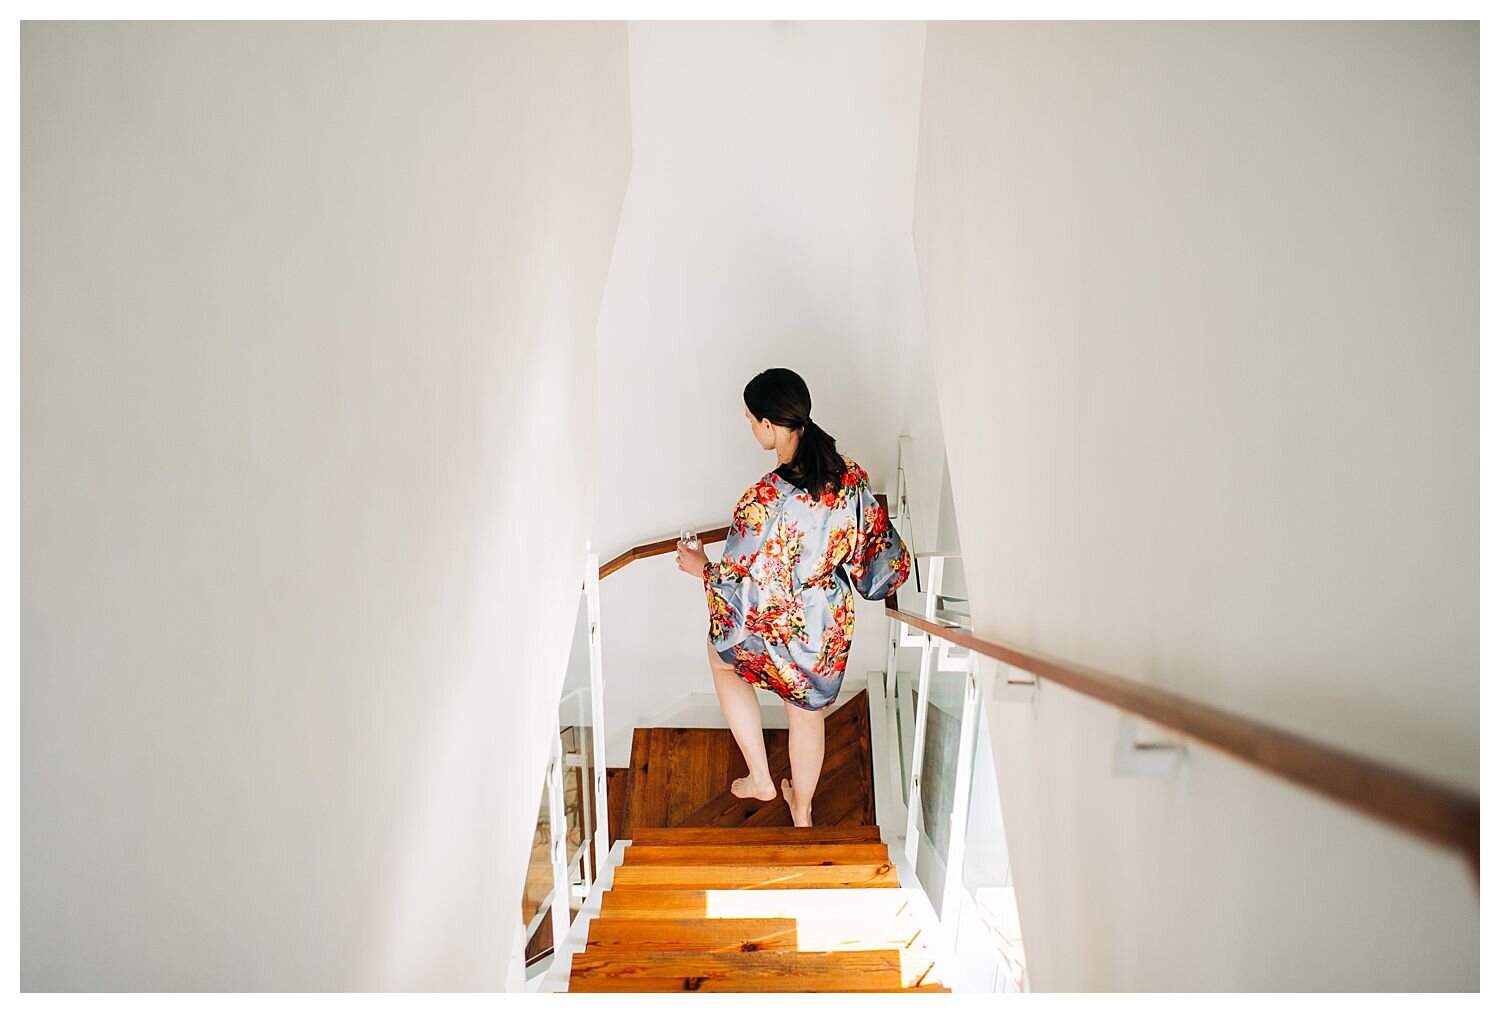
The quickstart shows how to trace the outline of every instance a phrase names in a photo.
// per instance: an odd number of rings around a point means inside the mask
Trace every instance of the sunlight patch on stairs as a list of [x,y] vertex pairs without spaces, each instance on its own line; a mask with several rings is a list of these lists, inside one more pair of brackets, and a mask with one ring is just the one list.
[[[580,941],[551,976],[557,990],[599,992],[833,992],[948,991],[937,972],[941,962],[926,942],[932,937],[931,909],[918,887],[902,887],[876,827],[792,828],[751,829],[655,828],[645,835],[650,843],[623,845]],[[744,864],[748,857],[773,858],[776,864]]]

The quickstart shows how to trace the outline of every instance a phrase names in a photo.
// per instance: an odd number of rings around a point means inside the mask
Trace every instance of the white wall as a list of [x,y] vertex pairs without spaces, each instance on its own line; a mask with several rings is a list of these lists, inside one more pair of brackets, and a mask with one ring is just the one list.
[[[1471,24],[931,24],[927,35],[915,230],[932,355],[945,386],[940,405],[978,632],[1164,687],[1470,788],[1478,788],[1478,151],[1477,28]],[[1114,712],[1048,684],[1035,719],[1027,706],[997,708],[998,774],[1033,985],[1039,989],[1470,989],[1478,987],[1478,895],[1458,858],[1197,747],[1181,783],[1111,778]]]
[[504,987],[551,724],[569,645],[592,507],[594,327],[629,165],[627,41],[623,24],[27,23],[22,28],[21,985],[25,990],[490,989]]
[[[638,543],[676,535],[681,524],[723,525],[740,493],[777,464],[755,441],[744,418],[743,385],[771,365],[793,368],[810,384],[814,418],[868,469],[878,492],[893,484],[896,435],[916,431],[936,446],[936,406],[919,319],[919,298],[910,232],[923,31],[921,23],[649,23],[630,24],[633,167],[600,321],[600,480],[595,530],[603,559]],[[610,765],[628,763],[630,728],[677,709],[686,694],[713,693],[705,643],[708,613],[700,580],[679,571],[669,554],[633,564],[601,583]],[[880,605],[861,602],[848,672],[860,674],[884,663]]]

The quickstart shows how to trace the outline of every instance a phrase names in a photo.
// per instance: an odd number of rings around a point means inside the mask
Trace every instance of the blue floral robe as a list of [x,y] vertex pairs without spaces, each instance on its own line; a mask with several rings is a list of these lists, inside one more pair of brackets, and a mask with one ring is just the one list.
[[707,561],[702,572],[710,616],[709,638],[715,650],[748,684],[770,690],[802,709],[819,710],[834,702],[842,682],[855,623],[853,588],[868,600],[882,600],[895,593],[909,576],[912,556],[869,487],[867,472],[846,456],[846,470],[837,488],[817,498],[771,471],[745,492],[736,504],[720,562]]

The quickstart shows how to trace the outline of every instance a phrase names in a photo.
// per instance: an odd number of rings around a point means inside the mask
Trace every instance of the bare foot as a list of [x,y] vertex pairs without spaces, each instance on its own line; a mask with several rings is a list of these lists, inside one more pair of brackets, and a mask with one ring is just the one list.
[[781,783],[784,797],[789,807],[793,820],[794,827],[811,827],[810,804],[806,811],[799,816],[798,809],[794,799],[792,786],[790,780],[784,778]]
[[769,779],[762,783],[753,782],[748,776],[735,779],[732,783],[730,789],[731,794],[741,798],[753,798],[764,801],[773,800],[776,796],[776,791]]

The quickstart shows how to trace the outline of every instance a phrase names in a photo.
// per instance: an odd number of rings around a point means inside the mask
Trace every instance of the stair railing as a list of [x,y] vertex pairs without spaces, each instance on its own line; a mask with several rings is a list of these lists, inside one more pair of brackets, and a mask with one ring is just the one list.
[[[538,835],[546,832],[552,885],[523,927],[526,952],[537,951],[523,963],[527,984],[534,988],[549,968],[552,955],[566,936],[575,917],[574,904],[589,893],[608,860],[610,838],[605,754],[604,689],[599,622],[599,559],[586,542],[579,614],[575,631],[575,644],[581,635],[587,644],[587,658],[569,656],[569,672],[558,700],[554,730],[542,790],[547,812],[545,823],[539,816]],[[586,778],[570,807],[564,784],[580,770]],[[578,824],[583,840],[570,852],[568,846],[570,825]],[[536,936],[550,921],[552,948],[543,948]],[[587,684],[569,687],[570,682],[577,682],[579,667],[587,663]],[[577,740],[571,748],[564,743],[565,736]]]
[[[1255,721],[1243,718],[1175,693],[1134,680],[1052,657],[1015,645],[986,638],[899,607],[892,599],[887,602],[886,615],[906,631],[915,631],[1000,663],[993,667],[1004,673],[1006,666],[1029,674],[1033,681],[996,678],[995,699],[1018,687],[1034,692],[1035,680],[1049,680],[1198,742],[1425,840],[1457,851],[1465,860],[1478,884],[1480,800],[1476,794]],[[933,558],[934,579],[942,566],[939,558]]]
[[[882,708],[881,735],[871,734],[877,769],[890,768],[886,776],[900,778],[901,788],[876,795],[886,801],[877,816],[889,839],[900,844],[902,857],[936,911],[942,946],[962,962],[973,985],[1006,992],[1027,990],[1024,957],[1019,937],[1000,945],[989,924],[998,914],[1016,922],[1012,894],[1008,902],[990,901],[991,912],[966,885],[964,873],[971,807],[982,806],[999,813],[999,797],[980,797],[973,789],[980,729],[982,685],[976,652],[955,650],[952,643],[890,618],[886,670],[869,674],[872,706]],[[924,574],[919,588],[914,578],[898,593],[916,592],[924,617],[941,626],[959,599],[946,592],[946,568],[959,560],[956,552],[914,552],[913,574]],[[948,690],[945,713],[958,709],[957,740],[948,742],[941,756],[928,763],[929,730],[944,723],[938,704],[936,680],[940,673],[962,673],[961,684]],[[916,541],[907,504],[903,500],[892,520],[909,546]],[[918,649],[915,688],[899,663],[898,648]],[[990,846],[1004,852],[1004,841],[987,841]],[[928,827],[929,813],[941,821]],[[1003,881],[1009,882],[1008,859]],[[929,784],[928,774],[939,777]]]
[[[1020,701],[1034,706],[1042,680],[1053,681],[1119,709],[1121,715],[1116,770],[1157,774],[1173,772],[1186,754],[1181,743],[1139,743],[1134,728],[1141,717],[1172,735],[1200,743],[1414,835],[1456,851],[1465,860],[1477,884],[1479,869],[1479,800],[1476,794],[1261,723],[1245,719],[1150,685],[974,635],[971,617],[946,614],[958,600],[945,593],[944,568],[955,563],[958,553],[916,552],[911,582],[885,605],[891,624],[885,676],[888,722],[895,740],[887,766],[904,778],[904,794],[889,792],[881,823],[904,827],[902,852],[927,888],[949,942],[958,940],[956,923],[969,897],[962,885],[971,777],[975,770],[977,697],[991,705]],[[962,716],[955,755],[943,757],[944,784],[924,784],[929,735],[936,672],[965,670]],[[902,437],[898,447],[896,524],[909,546],[919,544],[912,529],[905,463],[911,460],[909,437]],[[951,790],[953,802],[942,855],[925,825],[927,812],[945,805]],[[899,647],[919,648],[914,688],[898,663]],[[933,790],[943,795],[941,804],[923,804]]]

